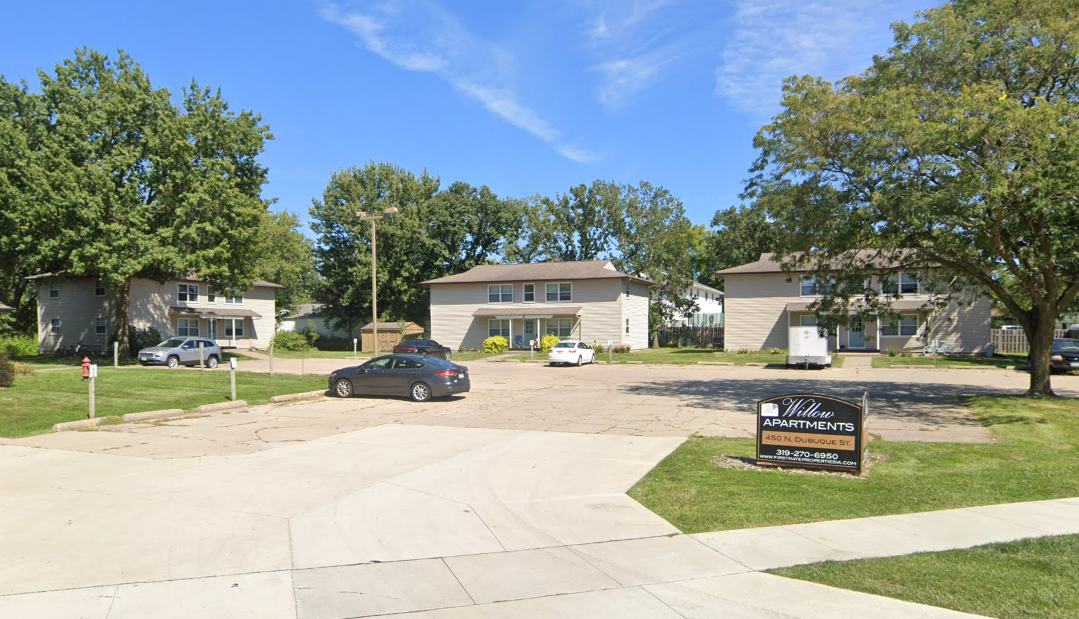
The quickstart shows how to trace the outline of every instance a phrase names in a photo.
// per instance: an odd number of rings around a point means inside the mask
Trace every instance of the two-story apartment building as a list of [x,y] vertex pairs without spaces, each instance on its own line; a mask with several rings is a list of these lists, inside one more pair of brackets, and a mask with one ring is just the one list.
[[487,337],[499,335],[506,337],[514,348],[528,348],[530,341],[550,332],[562,339],[574,338],[588,342],[629,344],[634,350],[648,346],[649,281],[619,272],[609,260],[596,261],[476,266],[467,272],[423,282],[431,289],[431,338],[454,349],[480,348]]
[[[267,348],[275,330],[275,291],[283,286],[257,280],[249,291],[222,293],[195,279],[174,280],[162,284],[146,279],[134,279],[131,283],[128,317],[131,328],[155,328],[163,337],[182,336],[199,336],[216,340],[220,345],[244,348]],[[47,273],[27,278],[37,283],[39,349],[43,352],[53,352],[62,347],[81,344],[104,350],[108,345],[114,329],[114,296],[100,281],[91,277],[72,277]]]
[[[959,352],[979,352],[990,343],[990,301],[987,296],[970,293],[953,298],[942,307],[937,306],[934,295],[923,283],[922,274],[914,270],[901,270],[890,273],[883,277],[874,273],[866,273],[866,284],[885,294],[898,293],[900,298],[892,302],[891,308],[900,315],[898,320],[879,317],[868,320],[854,319],[849,326],[839,328],[829,336],[829,349],[834,350],[888,350],[921,349],[927,342],[936,340],[950,344]],[[780,348],[786,350],[789,327],[817,325],[816,314],[808,307],[820,295],[822,283],[802,273],[785,274],[772,253],[763,253],[758,261],[716,272],[725,282],[725,337],[727,350]]]
[[683,293],[684,297],[693,301],[694,305],[690,310],[684,313],[676,313],[672,320],[675,326],[701,327],[708,326],[719,326],[723,324],[723,292],[694,280],[691,287]]

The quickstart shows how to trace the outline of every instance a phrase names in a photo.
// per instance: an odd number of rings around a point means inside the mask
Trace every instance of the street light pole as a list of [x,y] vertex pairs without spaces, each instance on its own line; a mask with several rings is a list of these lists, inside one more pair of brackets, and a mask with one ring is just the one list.
[[379,350],[378,327],[377,300],[376,251],[376,221],[383,219],[388,216],[395,215],[398,211],[398,207],[391,207],[383,210],[383,215],[369,215],[363,211],[357,211],[356,216],[362,221],[371,221],[371,229],[372,299],[373,354],[377,357]]

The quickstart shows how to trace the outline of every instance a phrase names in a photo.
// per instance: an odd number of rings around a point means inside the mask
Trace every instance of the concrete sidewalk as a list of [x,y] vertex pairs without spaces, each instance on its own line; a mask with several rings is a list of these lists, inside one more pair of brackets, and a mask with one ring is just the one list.
[[766,575],[759,570],[808,562],[951,549],[1036,536],[1079,533],[1079,498],[686,536],[624,494],[632,484],[681,443],[681,437],[615,436],[388,424],[238,455],[161,459],[0,445],[0,549],[0,617],[118,619],[153,618],[335,619],[393,614],[409,617],[469,618],[518,617],[799,619],[824,616],[956,618],[970,615]]

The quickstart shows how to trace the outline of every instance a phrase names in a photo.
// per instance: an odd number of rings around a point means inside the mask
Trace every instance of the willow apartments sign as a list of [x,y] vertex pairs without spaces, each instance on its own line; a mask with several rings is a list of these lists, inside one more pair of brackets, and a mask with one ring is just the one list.
[[867,459],[868,437],[866,422],[868,411],[868,393],[864,393],[860,404],[818,394],[794,394],[779,396],[760,401],[757,406],[757,465],[826,469],[862,474]]

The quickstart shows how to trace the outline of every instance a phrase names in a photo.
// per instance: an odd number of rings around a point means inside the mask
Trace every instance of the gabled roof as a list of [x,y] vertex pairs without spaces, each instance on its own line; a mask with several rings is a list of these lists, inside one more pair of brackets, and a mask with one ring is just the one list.
[[[771,273],[783,273],[782,263],[775,259],[775,253],[762,253],[757,261],[717,271],[715,275],[746,274]],[[890,255],[886,255],[882,258],[877,250],[858,250],[849,256],[854,261],[861,264],[872,265],[868,268],[889,269],[899,268],[905,266]],[[793,272],[805,272],[811,269],[807,266],[793,269]],[[909,252],[899,252],[898,256],[909,255]]]
[[653,283],[645,279],[619,272],[610,260],[597,260],[577,262],[553,262],[526,264],[479,265],[466,272],[422,282],[423,285],[444,284],[479,283],[559,281],[609,279],[631,280],[653,286]]
[[[45,280],[53,278],[70,278],[74,279],[81,278],[88,278],[91,276],[80,276],[63,273],[51,273],[48,272],[26,277],[25,279],[30,281],[41,280]],[[274,283],[262,280],[254,280],[251,287],[258,287],[280,289],[286,288],[284,286]],[[177,278],[169,280],[170,281],[205,283],[206,280],[201,279],[191,276],[187,277]]]

